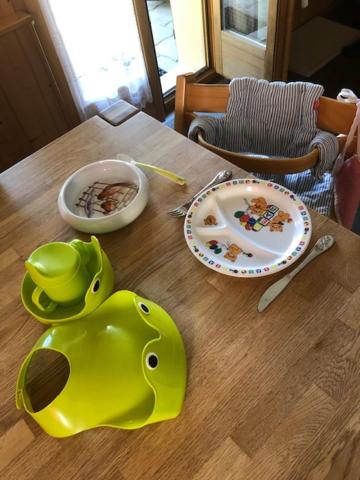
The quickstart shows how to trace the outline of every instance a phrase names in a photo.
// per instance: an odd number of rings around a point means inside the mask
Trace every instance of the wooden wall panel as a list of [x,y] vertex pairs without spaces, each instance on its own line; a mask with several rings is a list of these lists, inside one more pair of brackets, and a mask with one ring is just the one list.
[[10,0],[13,7],[15,11],[21,10],[22,11],[26,11],[25,1],[23,0]]
[[[48,119],[43,107],[43,100],[38,90],[36,80],[31,73],[26,57],[15,32],[12,32],[0,38],[0,62],[2,66],[0,78],[0,86],[6,94],[8,100],[21,123],[26,136],[33,147],[34,151],[49,142],[50,133],[48,129],[44,130],[42,123],[44,115]],[[53,130],[51,124],[49,129]]]
[[11,0],[0,0],[0,18],[6,16],[10,15],[14,12],[14,8],[12,3]]
[[60,94],[56,82],[53,81],[52,73],[47,63],[44,59],[43,53],[37,40],[32,27],[17,30],[17,34],[20,45],[37,82],[39,93],[42,95],[44,106],[48,111],[52,119],[54,129],[58,132],[63,132],[69,130],[63,111],[63,106],[60,101]]
[[0,162],[0,171],[42,147],[70,129],[64,117],[58,92],[40,47],[31,22],[32,16],[17,13],[0,20],[0,97],[0,143],[1,147]]
[[13,5],[16,10],[22,10],[31,14],[35,21],[35,26],[47,59],[51,68],[52,73],[58,86],[60,93],[66,120],[70,128],[77,126],[80,122],[80,118],[70,90],[67,80],[49,31],[44,17],[40,8],[38,0],[12,0]]
[[22,127],[16,116],[3,91],[0,86],[0,171],[4,170],[12,165],[20,159],[28,155],[28,152],[32,151],[32,147],[24,132]]
[[63,70],[52,41],[39,5],[39,0],[0,0],[0,18],[10,15],[15,12],[20,11],[26,12],[31,14],[35,20],[36,30],[42,45],[54,79],[59,91],[62,108],[68,127],[73,128],[81,122],[74,102]]

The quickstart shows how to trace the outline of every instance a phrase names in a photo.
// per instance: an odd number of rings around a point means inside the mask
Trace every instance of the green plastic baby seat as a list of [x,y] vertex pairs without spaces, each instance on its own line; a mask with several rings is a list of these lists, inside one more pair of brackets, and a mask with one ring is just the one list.
[[[76,238],[68,243],[78,251],[82,262],[89,275],[90,282],[84,298],[75,305],[63,305],[50,312],[45,312],[41,310],[33,303],[32,298],[36,285],[30,276],[29,271],[25,274],[22,285],[21,292],[22,301],[27,311],[41,322],[47,324],[52,324],[61,323],[77,319],[86,315],[95,310],[112,293],[114,284],[114,274],[109,260],[106,254],[102,249],[97,238],[93,235],[90,242],[84,242]],[[46,244],[50,246],[55,244]]]
[[[105,426],[127,429],[134,429],[156,422],[176,417],[181,411],[185,392],[186,378],[186,359],[182,339],[171,317],[159,306],[128,291],[119,291],[106,300],[102,305],[89,315],[74,321],[56,325],[48,329],[39,339],[23,363],[18,376],[16,397],[17,407],[25,409],[40,425],[49,434],[56,437],[66,437],[94,427]],[[64,388],[49,404],[39,411],[34,411],[26,387],[26,376],[33,354],[42,349],[51,349],[65,355],[70,367],[70,373]]]

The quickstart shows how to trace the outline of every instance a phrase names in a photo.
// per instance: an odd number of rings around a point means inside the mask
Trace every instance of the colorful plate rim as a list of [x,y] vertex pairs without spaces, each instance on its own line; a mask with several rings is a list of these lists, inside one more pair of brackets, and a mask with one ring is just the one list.
[[[220,273],[231,276],[249,278],[269,275],[285,269],[299,259],[306,250],[309,244],[312,234],[312,226],[311,217],[307,208],[296,194],[284,187],[274,182],[266,180],[246,178],[239,178],[230,180],[208,189],[195,199],[187,213],[184,224],[184,233],[187,244],[193,255],[201,262],[209,268]],[[291,254],[286,259],[269,266],[255,269],[244,267],[240,269],[233,268],[217,263],[211,258],[207,257],[198,247],[198,242],[194,241],[192,230],[192,215],[200,205],[202,201],[214,192],[220,189],[231,187],[235,185],[241,185],[244,184],[263,184],[270,188],[277,190],[290,198],[301,213],[304,223],[304,231],[300,241]]]

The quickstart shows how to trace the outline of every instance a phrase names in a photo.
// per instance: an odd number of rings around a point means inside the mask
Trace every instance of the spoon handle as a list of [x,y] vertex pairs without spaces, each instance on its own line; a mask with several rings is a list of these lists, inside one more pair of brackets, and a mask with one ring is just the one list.
[[139,166],[144,167],[157,173],[168,178],[174,182],[180,185],[184,185],[187,183],[185,178],[178,175],[173,172],[167,170],[157,166],[149,164],[136,161],[131,162]]

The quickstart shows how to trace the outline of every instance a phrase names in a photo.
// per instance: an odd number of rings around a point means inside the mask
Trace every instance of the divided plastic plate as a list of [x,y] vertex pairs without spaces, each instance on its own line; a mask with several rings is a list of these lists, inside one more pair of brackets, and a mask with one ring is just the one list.
[[187,214],[184,227],[187,244],[196,258],[208,267],[223,274],[241,277],[257,277],[271,274],[286,268],[294,262],[305,252],[311,237],[311,219],[307,208],[297,196],[282,186],[269,181],[247,178],[232,180],[208,189],[194,201]]

